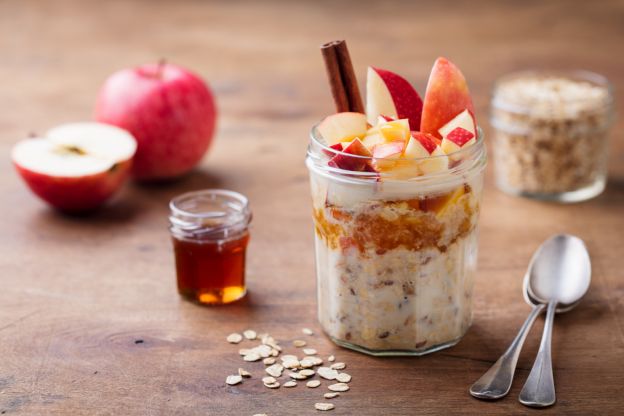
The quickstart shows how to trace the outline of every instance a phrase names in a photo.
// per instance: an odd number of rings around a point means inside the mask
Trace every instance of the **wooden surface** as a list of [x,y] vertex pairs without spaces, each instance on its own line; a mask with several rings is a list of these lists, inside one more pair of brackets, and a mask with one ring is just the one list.
[[[511,70],[536,67],[587,68],[606,75],[615,84],[617,101],[624,102],[624,4],[620,1],[503,2],[415,3],[312,2],[308,3],[157,1],[1,1],[0,6],[0,153],[0,282],[0,414],[147,415],[312,415],[322,391],[300,387],[273,391],[259,385],[260,364],[250,365],[256,381],[228,388],[223,381],[241,365],[236,346],[225,343],[226,334],[250,328],[271,333],[286,345],[306,326],[317,330],[311,218],[307,174],[303,162],[309,126],[333,109],[318,45],[333,38],[347,38],[361,83],[368,63],[393,69],[410,79],[422,93],[431,64],[439,54],[451,58],[464,70],[475,98],[478,116],[488,135],[487,103],[494,78]],[[575,233],[586,240],[594,263],[591,290],[577,309],[556,319],[553,348],[558,404],[542,414],[620,415],[624,406],[624,150],[621,117],[614,128],[609,187],[603,195],[588,203],[562,206],[512,198],[495,190],[489,166],[481,223],[479,273],[475,291],[474,325],[458,346],[423,358],[377,359],[340,349],[319,334],[309,343],[324,355],[335,354],[353,376],[350,392],[335,400],[335,415],[488,414],[533,414],[516,401],[537,349],[542,323],[539,319],[524,348],[511,394],[496,404],[472,400],[466,390],[506,348],[529,311],[521,296],[521,280],[531,254],[543,239],[557,232]],[[193,68],[212,83],[221,113],[215,146],[196,172],[168,186],[127,186],[115,203],[90,218],[70,218],[54,213],[32,196],[14,172],[8,157],[11,145],[31,131],[42,131],[58,123],[90,118],[96,91],[108,74],[117,69],[162,58]],[[249,297],[229,307],[203,308],[180,300],[174,288],[174,267],[166,221],[168,199],[184,191],[219,186],[248,194],[255,212],[248,266]]]

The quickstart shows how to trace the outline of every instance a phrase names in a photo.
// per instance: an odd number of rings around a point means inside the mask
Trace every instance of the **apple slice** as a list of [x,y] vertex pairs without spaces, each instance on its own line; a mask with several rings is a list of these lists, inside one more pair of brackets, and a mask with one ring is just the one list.
[[43,137],[26,139],[17,143],[12,150],[12,160],[18,172],[33,192],[51,205],[62,211],[73,213],[85,212],[94,209],[102,204],[118,190],[128,175],[131,167],[132,158],[136,152],[137,144],[133,136],[123,129],[110,125],[92,122],[66,124],[52,129]]
[[437,143],[435,138],[429,134],[418,132],[413,132],[409,140],[404,155],[405,158],[414,160],[417,164],[422,174],[426,174],[443,171],[448,169],[448,159],[443,151]]
[[366,108],[367,118],[371,124],[375,123],[380,115],[396,119],[408,119],[412,129],[416,129],[420,127],[423,103],[420,97],[408,81],[393,72],[377,68],[369,67],[367,75],[367,89]]
[[357,137],[342,150],[342,152],[333,157],[328,163],[329,166],[345,170],[356,171],[368,171],[367,166],[372,155],[371,153]]
[[420,131],[441,138],[439,130],[457,115],[466,109],[472,114],[474,114],[474,109],[466,81],[463,75],[455,65],[445,58],[440,57],[435,62],[428,81],[423,107]]
[[327,117],[318,125],[317,129],[320,134],[330,146],[343,141],[350,141],[357,137],[361,138],[365,136],[367,131],[367,120],[364,114],[352,112],[343,112],[331,115]]
[[461,127],[457,127],[453,130],[443,138],[441,147],[446,154],[450,154],[457,151],[470,146],[476,142],[475,135],[471,132]]

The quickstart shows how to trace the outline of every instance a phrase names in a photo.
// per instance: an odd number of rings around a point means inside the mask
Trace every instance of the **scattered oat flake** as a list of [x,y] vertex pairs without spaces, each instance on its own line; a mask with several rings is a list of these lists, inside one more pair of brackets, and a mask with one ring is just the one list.
[[306,341],[300,340],[294,340],[292,345],[298,348],[303,347],[307,344]]
[[239,368],[238,370],[238,374],[242,377],[247,377],[247,378],[251,377],[251,373],[250,373],[242,368]]
[[231,334],[227,336],[226,340],[230,343],[237,344],[242,341],[243,337],[238,333],[231,333]]
[[288,388],[296,387],[297,386],[297,382],[293,380],[289,380],[283,384],[283,387]]
[[315,388],[320,386],[321,384],[322,383],[318,380],[311,380],[306,383],[307,388],[308,387],[311,388]]
[[335,406],[331,403],[318,402],[320,403],[315,403],[315,409],[321,411],[328,411],[334,409]]
[[335,357],[334,355],[330,355],[328,358],[329,363],[330,362],[334,362],[335,361]]
[[327,379],[328,380],[333,380],[337,377],[338,373],[337,371],[328,367],[321,367],[317,369],[317,374],[323,378]]
[[302,331],[305,335],[312,335],[314,334],[312,330],[308,328],[303,328]]
[[287,361],[283,361],[283,365],[285,368],[294,369],[299,368],[300,364],[301,363],[297,360],[285,360]]
[[265,371],[269,374],[274,377],[279,377],[281,376],[284,369],[284,367],[280,364],[273,364],[265,369]]
[[239,354],[243,356],[247,355],[253,351],[250,349],[240,349],[239,352]]
[[282,355],[281,358],[282,361],[293,360],[297,360],[298,362],[298,357],[294,355],[284,354],[286,355]]
[[268,357],[263,359],[263,363],[266,365],[270,365],[275,364],[276,361],[274,357]]
[[280,387],[280,383],[276,381],[275,383],[266,383],[264,384],[267,388],[276,389]]
[[310,348],[304,348],[303,351],[305,355],[316,355],[317,353],[316,349]]
[[266,358],[270,356],[271,354],[272,348],[267,345],[261,345],[253,349],[263,358]]
[[251,340],[255,340],[257,336],[257,334],[255,331],[251,330],[247,330],[243,332],[243,335],[246,339]]
[[242,376],[238,375],[231,375],[226,378],[226,383],[229,385],[235,385],[242,382]]
[[255,352],[251,352],[243,357],[244,361],[251,362],[257,361],[260,360],[261,356],[257,353]]
[[275,357],[279,356],[280,351],[276,349],[272,349],[270,355],[271,357]]
[[307,377],[295,372],[290,372],[288,376],[296,380],[303,380],[307,378]]
[[331,369],[338,370],[342,370],[346,368],[346,364],[342,362],[336,362],[330,366]]
[[315,371],[310,369],[302,369],[304,370],[300,370],[299,373],[300,374],[306,377],[309,377],[314,375],[315,373]]
[[270,376],[267,376],[262,378],[262,382],[265,384],[269,384],[274,383],[277,381],[274,377]]
[[340,393],[338,392],[329,392],[324,394],[324,398],[329,399],[331,399],[340,396]]
[[342,383],[348,383],[350,382],[352,377],[349,374],[345,373],[339,373],[336,378],[336,380]]
[[347,384],[343,383],[337,383],[328,386],[328,389],[335,392],[344,392],[349,390],[349,386]]

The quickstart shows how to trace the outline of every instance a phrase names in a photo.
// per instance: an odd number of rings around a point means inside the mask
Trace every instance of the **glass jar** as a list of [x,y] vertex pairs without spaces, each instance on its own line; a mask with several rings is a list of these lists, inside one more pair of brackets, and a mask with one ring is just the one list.
[[612,88],[606,79],[600,75],[585,71],[553,72],[524,71],[505,76],[496,83],[491,104],[491,123],[495,131],[493,144],[496,182],[500,189],[510,194],[560,202],[574,202],[589,199],[601,193],[605,186],[607,174],[608,144],[608,135],[614,114]]
[[249,235],[248,229],[251,219],[251,212],[247,198],[239,193],[223,190],[210,189],[201,191],[186,193],[175,198],[170,203],[170,231],[172,236],[176,267],[178,292],[185,298],[203,304],[221,304],[233,302],[243,297],[246,293],[245,276],[245,258]]
[[472,321],[472,292],[477,263],[478,223],[486,154],[481,129],[475,144],[450,155],[450,170],[413,177],[398,169],[400,175],[348,171],[328,166],[328,160],[339,153],[346,157],[364,158],[337,151],[326,146],[314,127],[312,131],[306,161],[310,175],[315,235],[318,317],[323,330],[338,345],[373,355],[421,355],[455,345],[465,333]]

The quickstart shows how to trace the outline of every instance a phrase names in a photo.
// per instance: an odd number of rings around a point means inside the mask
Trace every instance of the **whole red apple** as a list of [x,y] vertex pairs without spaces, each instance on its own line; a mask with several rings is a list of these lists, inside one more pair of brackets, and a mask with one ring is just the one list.
[[196,75],[185,69],[168,63],[146,64],[136,68],[118,71],[109,77],[100,91],[96,104],[95,117],[97,121],[112,124],[128,130],[136,138],[138,146],[132,167],[132,174],[136,179],[145,181],[175,178],[191,170],[201,159],[208,149],[213,137],[216,119],[216,108],[212,93],[206,83]]

